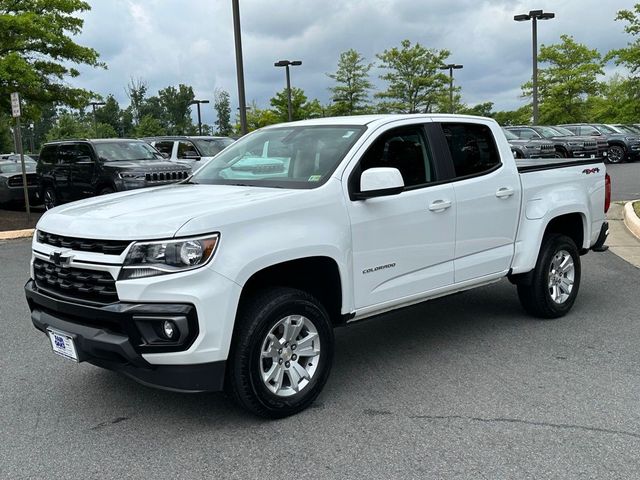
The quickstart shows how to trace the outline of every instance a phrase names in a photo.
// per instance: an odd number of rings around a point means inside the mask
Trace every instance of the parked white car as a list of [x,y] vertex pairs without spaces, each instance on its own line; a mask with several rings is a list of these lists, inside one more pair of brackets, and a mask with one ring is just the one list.
[[153,146],[169,160],[188,166],[195,170],[212,158],[225,148],[234,142],[233,138],[218,136],[164,136],[160,137],[148,137],[142,139]]
[[327,118],[270,126],[243,137],[181,184],[112,194],[54,208],[41,217],[33,243],[31,278],[25,287],[34,326],[48,336],[54,352],[76,361],[85,361],[124,373],[146,384],[180,391],[213,391],[226,387],[243,407],[262,416],[281,417],[297,413],[313,402],[328,378],[334,354],[333,328],[438,297],[509,278],[515,285],[524,310],[541,318],[554,318],[569,313],[578,293],[581,276],[580,256],[591,250],[603,250],[608,230],[605,218],[610,196],[610,184],[601,160],[587,159],[517,167],[501,128],[492,119],[450,115],[395,115]]

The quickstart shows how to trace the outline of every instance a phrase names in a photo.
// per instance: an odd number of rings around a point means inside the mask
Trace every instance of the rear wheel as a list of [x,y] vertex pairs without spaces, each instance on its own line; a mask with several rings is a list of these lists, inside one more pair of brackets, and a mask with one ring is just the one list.
[[575,300],[580,286],[581,270],[580,258],[578,250],[572,239],[563,235],[553,234],[546,237],[543,241],[539,255],[530,284],[518,284],[517,289],[519,298],[523,307],[528,313],[541,318],[555,318],[565,315],[571,308]]
[[557,148],[555,152],[555,158],[568,158],[568,153],[564,150],[560,148]]
[[281,418],[300,412],[311,404],[321,391],[328,377],[333,357],[333,329],[326,311],[316,299],[305,292],[290,288],[279,287],[251,296],[240,306],[232,349],[229,357],[227,383],[228,388],[240,405],[257,415],[273,418]]
[[49,210],[53,208],[58,205],[57,197],[55,189],[51,186],[46,186],[43,192],[43,203],[46,210]]
[[614,164],[623,162],[626,156],[626,150],[623,146],[619,145],[613,145],[609,147],[608,156],[608,161]]

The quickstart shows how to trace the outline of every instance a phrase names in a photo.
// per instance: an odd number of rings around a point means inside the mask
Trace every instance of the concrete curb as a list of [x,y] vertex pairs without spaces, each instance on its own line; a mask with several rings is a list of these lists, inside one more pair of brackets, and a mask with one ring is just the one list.
[[624,223],[627,228],[634,236],[640,240],[640,220],[633,209],[633,205],[634,201],[626,203],[623,210],[623,219]]
[[33,236],[35,229],[25,229],[21,230],[6,231],[0,232],[0,240],[8,240],[24,238],[29,238]]

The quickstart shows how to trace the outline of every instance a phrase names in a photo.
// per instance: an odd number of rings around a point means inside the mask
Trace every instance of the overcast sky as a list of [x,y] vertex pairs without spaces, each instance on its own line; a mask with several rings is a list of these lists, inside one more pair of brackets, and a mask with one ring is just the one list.
[[[255,100],[260,108],[268,107],[268,99],[285,86],[284,70],[272,66],[279,59],[302,60],[303,66],[291,68],[292,84],[303,89],[309,98],[317,98],[324,104],[330,102],[328,89],[333,83],[326,73],[334,72],[340,52],[353,48],[375,63],[375,54],[398,45],[404,38],[431,48],[451,50],[450,61],[463,64],[465,69],[455,71],[455,83],[462,87],[462,101],[469,105],[492,100],[497,110],[514,109],[524,104],[519,86],[531,77],[531,22],[513,22],[513,15],[536,9],[555,12],[555,19],[539,23],[538,36],[540,44],[554,44],[565,33],[602,53],[625,46],[631,38],[623,32],[624,23],[614,20],[617,11],[634,7],[632,0],[536,0],[532,2],[496,0],[240,0],[246,95],[248,104]],[[147,82],[151,95],[169,85],[187,84],[193,86],[197,98],[213,99],[213,89],[222,88],[231,94],[234,111],[237,106],[237,92],[231,0],[89,0],[92,10],[84,14],[84,30],[77,40],[82,44],[97,49],[109,70],[81,68],[82,75],[72,83],[104,95],[114,94],[123,107],[129,104],[124,88],[131,77]],[[203,107],[203,122],[212,123],[216,117],[211,104]],[[385,84],[377,78],[380,69],[371,70],[373,82],[381,89]]]

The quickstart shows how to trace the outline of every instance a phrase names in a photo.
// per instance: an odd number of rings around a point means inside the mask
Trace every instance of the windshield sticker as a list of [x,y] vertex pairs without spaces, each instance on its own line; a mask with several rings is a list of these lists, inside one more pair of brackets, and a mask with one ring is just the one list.
[[316,182],[321,180],[322,176],[323,175],[311,175],[308,180],[310,182]]

